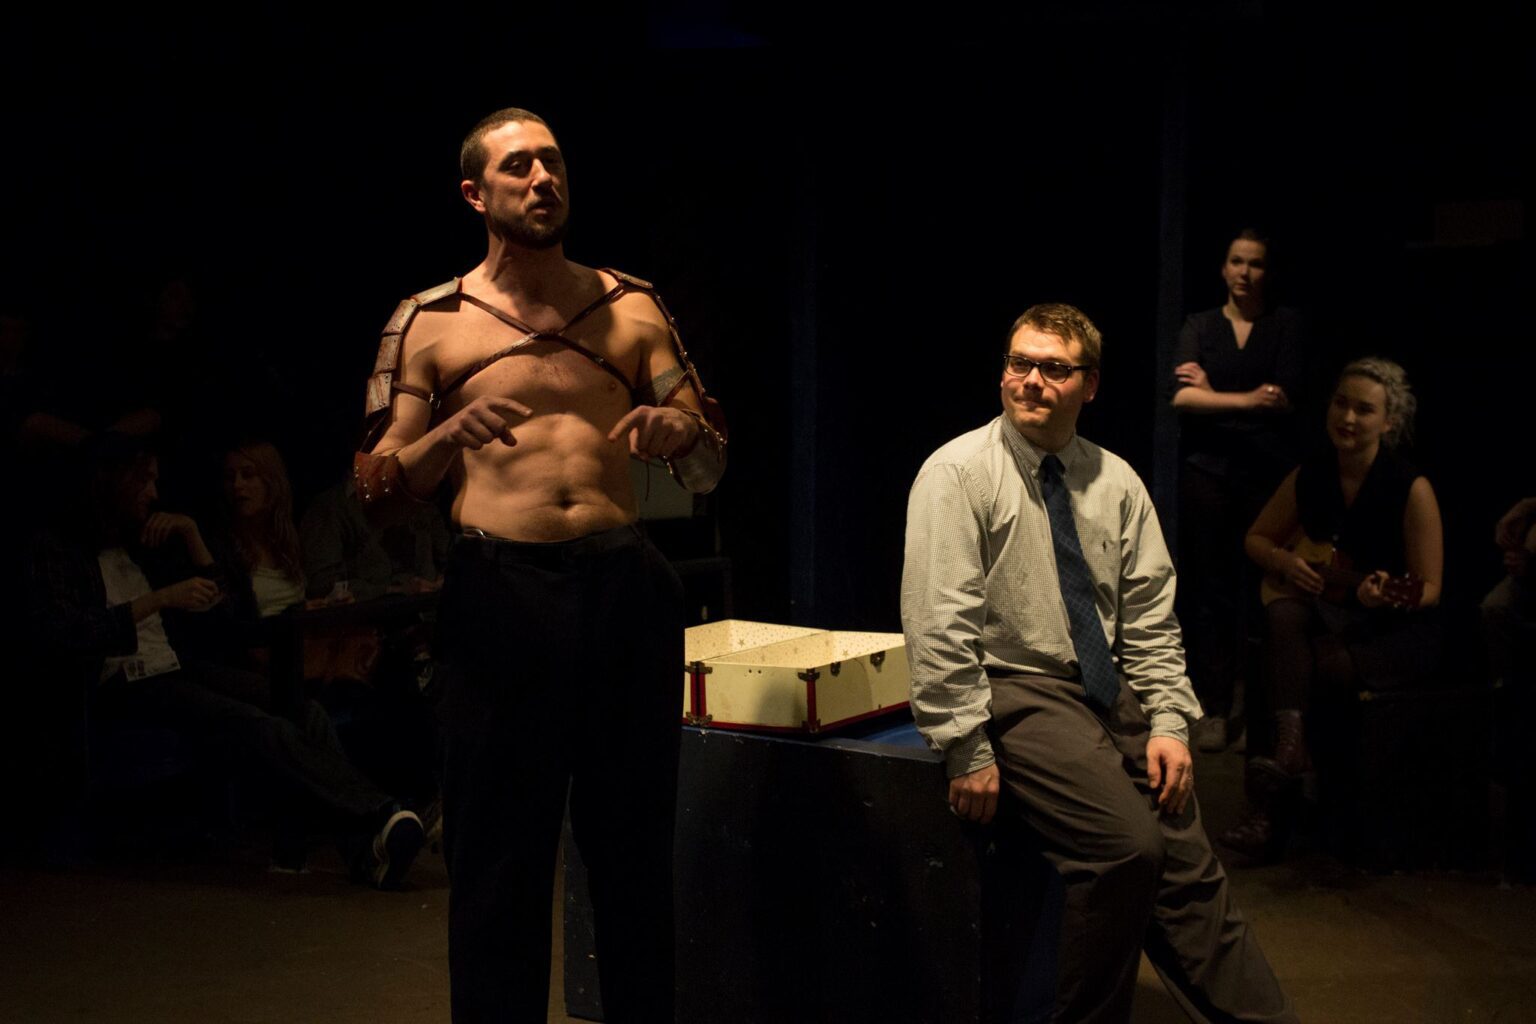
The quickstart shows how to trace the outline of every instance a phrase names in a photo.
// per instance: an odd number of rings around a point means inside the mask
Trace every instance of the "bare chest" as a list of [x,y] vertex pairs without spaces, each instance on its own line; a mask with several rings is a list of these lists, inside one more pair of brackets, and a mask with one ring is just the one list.
[[510,397],[530,406],[536,414],[561,411],[592,412],[615,409],[621,413],[630,407],[630,391],[640,366],[640,345],[615,322],[592,325],[564,336],[565,342],[544,336],[529,340],[511,328],[497,323],[482,324],[462,313],[452,331],[446,332],[434,347],[439,388],[444,391],[443,412],[450,413],[481,396]]

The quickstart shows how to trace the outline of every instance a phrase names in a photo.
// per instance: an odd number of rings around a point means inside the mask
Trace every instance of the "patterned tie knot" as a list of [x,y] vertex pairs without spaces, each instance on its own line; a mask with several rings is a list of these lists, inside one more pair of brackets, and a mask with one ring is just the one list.
[[1054,481],[1059,481],[1063,479],[1064,467],[1060,459],[1053,452],[1044,456],[1041,463],[1042,475],[1047,479]]

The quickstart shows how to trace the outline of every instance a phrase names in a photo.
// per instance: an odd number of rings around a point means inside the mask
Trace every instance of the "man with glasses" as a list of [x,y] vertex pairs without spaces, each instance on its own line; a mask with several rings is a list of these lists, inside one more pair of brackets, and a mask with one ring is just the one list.
[[1056,1020],[1127,1021],[1143,946],[1176,1000],[1195,1020],[1293,1021],[1296,1016],[1230,896],[1223,870],[1209,847],[1195,799],[1187,728],[1201,713],[1187,677],[1174,606],[1174,575],[1150,497],[1126,462],[1076,435],[1076,419],[1098,390],[1101,337],[1087,317],[1072,306],[1050,303],[1029,308],[1013,325],[1001,381],[1002,416],[946,444],[923,464],[909,498],[901,610],[912,669],[912,708],[926,740],[945,757],[950,807],[962,820],[987,824],[999,813],[1023,821],[1064,881],[1066,891],[1057,980]]

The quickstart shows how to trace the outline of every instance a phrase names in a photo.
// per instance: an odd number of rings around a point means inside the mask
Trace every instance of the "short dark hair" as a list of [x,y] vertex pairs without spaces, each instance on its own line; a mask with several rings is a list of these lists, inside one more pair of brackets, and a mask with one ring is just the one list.
[[461,180],[481,181],[489,155],[482,140],[486,134],[509,123],[534,122],[548,127],[547,122],[541,117],[523,108],[508,107],[496,111],[481,119],[471,130],[461,145],[460,160]]
[[1015,320],[1008,333],[1008,345],[1020,329],[1027,326],[1043,333],[1055,335],[1065,340],[1077,340],[1083,348],[1088,364],[1096,368],[1100,365],[1102,346],[1102,335],[1089,318],[1077,308],[1064,303],[1045,303],[1031,306]]
[[109,430],[94,435],[73,452],[72,468],[59,510],[59,517],[68,529],[80,532],[96,543],[102,542],[120,509],[125,489],[147,480],[151,466],[156,462],[156,450],[148,439]]

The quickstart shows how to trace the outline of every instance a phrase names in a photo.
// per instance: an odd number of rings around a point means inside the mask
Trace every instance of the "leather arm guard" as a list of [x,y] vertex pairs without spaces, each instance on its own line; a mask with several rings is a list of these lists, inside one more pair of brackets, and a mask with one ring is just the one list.
[[429,500],[412,492],[406,482],[403,469],[397,455],[393,453],[382,455],[359,451],[353,455],[353,479],[358,499],[366,508],[385,501],[394,495],[402,495],[418,503],[424,503]]
[[703,494],[712,491],[723,475],[726,462],[726,437],[703,416],[690,410],[682,410],[698,422],[700,433],[698,440],[688,452],[665,460],[670,473],[681,486],[692,493]]

